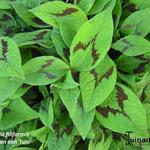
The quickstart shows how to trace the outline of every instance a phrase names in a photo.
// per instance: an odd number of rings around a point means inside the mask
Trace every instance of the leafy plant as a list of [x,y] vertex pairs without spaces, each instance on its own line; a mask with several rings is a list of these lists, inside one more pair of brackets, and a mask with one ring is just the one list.
[[[1,0],[0,3],[0,149],[3,150],[94,150],[103,150],[150,149],[149,144],[135,142],[130,145],[126,145],[127,139],[127,132],[132,131],[131,137],[149,138],[150,134],[150,104],[150,35],[150,0],[132,0],[48,0]],[[28,133],[29,136],[11,137],[1,135],[9,132],[14,133]],[[28,144],[20,143],[20,140],[29,142]],[[9,140],[18,142],[9,144]],[[1,141],[7,141],[3,144]]]

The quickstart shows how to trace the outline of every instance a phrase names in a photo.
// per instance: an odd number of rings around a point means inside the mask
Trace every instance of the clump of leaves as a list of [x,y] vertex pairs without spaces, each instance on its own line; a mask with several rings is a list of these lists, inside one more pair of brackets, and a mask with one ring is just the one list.
[[149,149],[149,145],[135,143],[131,146],[126,144],[126,131],[133,131],[132,136],[147,138],[150,134],[150,119],[149,115],[150,103],[150,34],[150,0],[143,0],[70,0],[65,1],[59,0],[1,0],[0,3],[0,133],[13,132],[17,133],[28,132],[30,136],[26,137],[13,138],[0,136],[0,140],[13,140],[26,139],[30,140],[30,144],[0,144],[0,149],[17,150],[92,150],[141,149],[142,147]]

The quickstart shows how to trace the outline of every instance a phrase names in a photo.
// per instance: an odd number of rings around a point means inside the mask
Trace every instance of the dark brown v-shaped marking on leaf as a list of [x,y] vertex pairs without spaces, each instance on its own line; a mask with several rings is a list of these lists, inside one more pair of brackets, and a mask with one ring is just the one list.
[[64,46],[63,51],[64,55],[67,59],[68,60],[69,60],[70,52],[69,48],[65,47]]
[[99,58],[99,54],[98,54],[96,49],[92,49],[92,54],[93,62],[93,66]]
[[142,54],[134,57],[137,59],[143,61],[148,64],[149,62],[150,64],[150,58],[145,56],[146,55]]
[[7,60],[6,55],[6,54],[8,51],[8,45],[7,41],[6,41],[2,39],[1,41],[2,49],[2,58],[0,58],[0,60],[6,61]]
[[41,32],[34,36],[36,37],[32,40],[41,40],[45,37],[43,36],[49,31],[43,31]]
[[65,11],[64,9],[62,13],[58,13],[54,14],[56,13],[52,13],[50,14],[54,15],[58,17],[63,16],[70,15],[77,12],[79,10],[75,8],[66,8]]
[[31,19],[33,22],[37,24],[42,26],[46,26],[47,24],[38,18],[36,17],[35,17]]
[[108,79],[110,79],[108,78],[112,75],[114,68],[114,66],[112,66],[107,70],[109,71],[105,71],[107,72],[101,77],[99,81],[100,81],[105,78]]
[[147,98],[147,96],[145,92],[148,87],[149,87],[150,83],[148,83],[144,88],[142,93],[140,99],[142,102]]
[[92,53],[91,53],[93,60],[93,64],[96,62],[99,57],[99,54],[97,54],[97,50],[95,48],[95,42],[98,35],[98,33],[96,33],[94,37],[86,44],[82,43],[84,42],[79,41],[76,45],[73,50],[73,52],[75,52],[81,49],[81,50],[85,51],[87,48],[88,47],[92,44]]
[[107,72],[106,70],[106,73],[99,79],[98,80],[98,75],[95,69],[91,70],[90,73],[93,74],[94,77],[96,82],[95,83],[95,88],[98,84],[98,83],[102,81],[102,79],[107,78],[105,79],[110,79],[108,78],[112,75],[114,68],[114,66],[113,66],[109,68]]
[[92,43],[92,52],[93,64],[93,66],[98,59],[99,57],[99,55],[97,52],[97,48],[96,50],[95,45],[96,39],[98,35],[98,33],[97,33],[92,40],[90,44]]
[[128,97],[124,91],[120,86],[116,86],[117,94],[117,99],[119,106],[124,113],[123,107],[124,109],[123,101],[127,100],[128,98]]
[[135,56],[135,58],[140,60],[147,61],[149,60],[150,62],[150,59],[144,57],[144,54],[140,54],[142,55]]
[[138,73],[143,73],[145,70],[145,65],[148,63],[142,63],[138,65],[138,67],[133,70],[133,73],[137,74]]
[[110,106],[106,106],[102,107],[98,106],[97,108],[96,106],[96,111],[100,113],[103,117],[107,118],[109,113],[113,113],[111,114],[115,115],[118,113],[119,113],[128,118],[129,119],[130,119],[128,115],[123,111],[123,112],[118,109],[111,108]]
[[89,44],[86,45],[80,41],[79,42],[74,48],[73,51],[75,52],[79,50],[79,49],[86,50],[86,49],[88,45]]
[[68,137],[70,135],[72,131],[74,126],[73,125],[72,123],[70,124],[67,126],[65,126],[67,127],[63,129],[60,135],[61,138],[65,132],[66,133]]
[[133,46],[133,44],[132,44],[126,39],[121,39],[122,42],[126,44],[126,45],[122,50],[122,52],[126,52],[129,48]]
[[117,109],[115,109],[108,106],[104,107],[100,107],[100,106],[96,108],[96,111],[100,113],[103,117],[108,117],[109,112],[110,112],[115,115],[117,114],[115,113],[122,113]]
[[52,65],[52,63],[56,60],[50,59],[52,60],[48,60],[45,62],[47,63],[42,65],[40,70],[38,71],[43,71],[43,70],[51,65]]
[[48,72],[44,71],[40,72],[43,73],[47,79],[52,79],[56,78],[56,76]]
[[94,76],[95,82],[95,88],[97,86],[98,82],[98,74],[95,69],[91,70],[90,73]]

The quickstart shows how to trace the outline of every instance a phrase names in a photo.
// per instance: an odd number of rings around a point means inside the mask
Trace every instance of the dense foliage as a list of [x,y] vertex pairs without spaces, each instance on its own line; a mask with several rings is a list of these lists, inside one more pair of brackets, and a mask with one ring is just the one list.
[[[30,143],[5,144],[0,142],[0,150],[133,150],[150,149],[150,143],[141,143],[135,142],[131,145],[127,144],[127,131],[132,131],[132,137],[148,138],[150,135],[150,44],[150,0],[69,0],[63,1],[59,0],[0,0],[0,134],[0,141],[17,140],[29,140]],[[5,132],[24,133],[29,133],[29,137],[13,137],[1,136]]]

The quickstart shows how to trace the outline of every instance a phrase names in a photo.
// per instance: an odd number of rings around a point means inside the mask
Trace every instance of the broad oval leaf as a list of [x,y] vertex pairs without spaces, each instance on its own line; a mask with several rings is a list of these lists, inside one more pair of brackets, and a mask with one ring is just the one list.
[[148,52],[150,52],[150,42],[142,37],[134,35],[129,35],[115,42],[112,46],[112,48],[121,52],[125,55],[130,56],[135,56],[147,53]]
[[132,34],[136,35],[143,36],[143,37],[148,34],[150,30],[150,25],[149,27],[150,21],[149,17],[150,15],[150,8],[146,8],[148,9],[143,9],[135,12],[133,13],[128,17],[127,18],[124,22],[121,27],[121,32],[126,35]]
[[39,18],[43,20],[45,22],[57,28],[59,27],[59,19],[68,18],[66,19],[71,19],[70,21],[74,21],[73,19],[78,20],[80,24],[81,21],[83,21],[83,22],[87,20],[86,16],[83,11],[82,11],[77,7],[76,6],[71,4],[67,4],[63,2],[59,1],[52,1],[54,2],[49,2],[41,5],[31,10],[31,12]]
[[68,65],[66,64],[61,60],[52,56],[40,56],[42,57],[37,57],[32,59],[26,63],[23,67],[23,68],[25,75],[25,83],[33,85],[46,85],[54,82],[59,79],[68,72],[69,68],[70,69]]
[[59,1],[52,1],[54,2],[49,2],[39,6],[31,10],[32,13],[41,19],[45,22],[55,27],[60,29],[60,32],[63,39],[67,46],[70,47],[71,42],[75,35],[78,30],[85,21],[87,21],[87,18],[85,14],[81,9],[76,6],[71,4],[67,4],[63,2]]
[[150,51],[149,53],[141,54],[143,55],[133,56],[132,57],[130,56],[122,55],[115,61],[117,65],[118,69],[119,70],[123,72],[124,74],[129,73],[132,75],[135,74],[143,74],[150,70]]
[[107,98],[114,88],[116,81],[117,72],[116,71],[116,67],[112,60],[107,56],[106,56],[99,66],[89,72],[81,72],[80,75],[80,86],[82,98],[84,108],[86,111],[90,111],[100,104]]
[[23,79],[24,77],[24,76],[21,64],[21,58],[19,49],[16,43],[15,42],[15,41],[8,37],[1,37],[0,40],[0,76],[2,77],[6,76],[4,77],[15,77]]
[[108,128],[113,131],[125,134],[127,130],[128,131],[133,131],[133,135],[136,136],[146,137],[148,136],[147,127],[146,113],[144,107],[137,96],[128,88],[118,83],[116,86],[116,88],[114,90],[104,103],[96,108],[97,111],[96,116],[99,121],[104,127]]
[[111,11],[108,9],[106,9],[106,10],[101,13],[100,13],[90,20],[83,25],[79,30],[77,34],[73,40],[71,46],[71,54],[70,58],[71,66],[74,70],[82,71],[86,71],[90,70],[99,64],[107,53],[109,49],[111,44],[113,31],[113,27]]
[[44,30],[39,30],[31,32],[27,32],[21,33],[16,34],[13,38],[14,42],[15,40],[16,42],[19,47],[26,46],[30,45],[37,44],[41,45],[45,47],[50,47],[52,46],[51,37],[51,30],[47,29],[42,29]]

